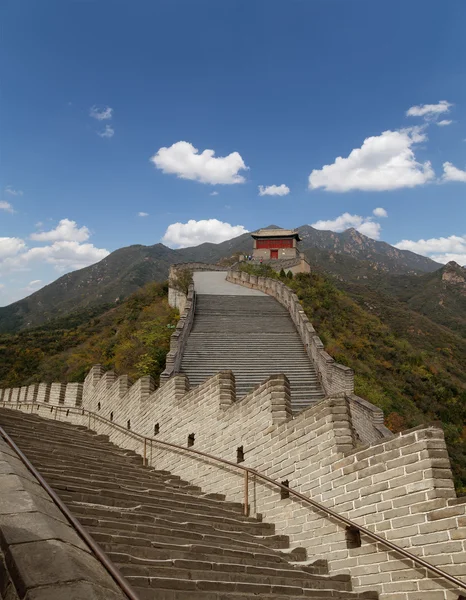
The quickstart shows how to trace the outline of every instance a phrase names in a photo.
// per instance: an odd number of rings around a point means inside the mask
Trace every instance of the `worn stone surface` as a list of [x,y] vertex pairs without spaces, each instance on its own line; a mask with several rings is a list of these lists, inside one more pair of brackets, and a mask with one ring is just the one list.
[[12,576],[19,593],[25,595],[27,590],[42,586],[83,581],[91,582],[99,587],[108,588],[116,593],[119,591],[105,570],[93,556],[69,544],[56,540],[49,539],[15,545],[9,548]]
[[[74,530],[70,526],[66,518],[32,474],[4,441],[0,439],[0,546],[4,554],[0,553],[0,596],[5,600],[15,600],[27,598],[67,600],[71,598],[87,598],[99,600],[105,598],[125,598],[110,577]],[[75,581],[90,582],[87,586],[79,586],[75,589],[47,590],[42,589],[36,597],[30,593],[35,587],[51,585],[55,586]]]
[[53,518],[45,514],[36,512],[27,512],[29,513],[0,515],[0,534],[6,544],[9,545],[20,544],[33,541],[54,539],[77,546],[88,553],[90,551],[87,546],[68,524]]
[[27,594],[25,600],[122,600],[121,593],[112,591],[107,588],[103,588],[88,582],[79,581],[71,583],[42,587],[44,588],[30,590]]

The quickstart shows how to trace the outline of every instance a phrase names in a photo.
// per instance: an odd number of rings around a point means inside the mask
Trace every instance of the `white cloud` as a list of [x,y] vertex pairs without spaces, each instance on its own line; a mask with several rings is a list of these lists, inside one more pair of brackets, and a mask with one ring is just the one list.
[[60,220],[58,225],[55,229],[45,232],[33,233],[30,235],[30,239],[36,241],[69,241],[82,242],[87,240],[90,236],[89,229],[85,226],[78,228],[77,224],[75,221],[67,219]]
[[443,165],[444,172],[442,178],[442,180],[446,182],[449,181],[462,182],[466,182],[466,171],[460,169],[456,167],[450,162],[444,162]]
[[32,293],[37,292],[38,288],[43,287],[42,282],[42,280],[32,280],[28,285],[23,288],[23,291],[28,293]]
[[259,187],[259,196],[269,195],[274,196],[274,195],[283,196],[290,194],[290,189],[284,184],[278,185],[280,186],[275,185],[267,186],[265,187],[261,185],[257,187]]
[[366,236],[376,240],[380,239],[381,226],[379,223],[367,220],[368,221],[363,222],[360,226],[356,228],[359,232]]
[[0,201],[0,210],[3,210],[7,212],[13,213],[15,212],[12,206],[9,202],[4,201]]
[[438,262],[445,264],[452,260],[462,265],[466,265],[466,235],[462,236],[452,235],[448,237],[421,239],[417,241],[409,240],[402,240],[394,246],[400,249],[407,250],[429,257]]
[[47,246],[30,248],[26,251],[0,261],[0,271],[6,272],[11,271],[20,271],[29,270],[34,264],[43,263],[53,265],[55,269],[60,272],[64,272],[85,267],[95,263],[106,257],[110,253],[106,250],[97,248],[91,243],[81,244],[76,241],[65,241],[61,240]]
[[407,187],[413,187],[424,184],[434,178],[434,173],[429,161],[422,163],[417,162],[413,149],[413,145],[427,139],[422,128],[417,127],[395,131],[385,131],[381,135],[366,138],[361,148],[353,149],[347,158],[337,157],[333,164],[325,165],[321,170],[313,170],[309,177],[309,189],[315,189],[322,188],[327,191],[346,192],[351,190],[374,191],[392,190]]
[[213,191],[209,194],[212,196],[216,196],[220,193],[217,191]]
[[191,219],[186,223],[176,223],[169,225],[161,241],[171,247],[178,247],[180,248],[194,246],[206,242],[218,243],[238,236],[249,231],[241,225],[234,226],[228,223],[214,219],[197,221]]
[[141,217],[145,217],[149,216],[149,214],[145,212],[138,212],[138,216]]
[[234,152],[224,157],[215,157],[215,150],[205,149],[201,154],[190,142],[180,141],[169,147],[161,147],[150,160],[157,168],[168,174],[176,174],[179,178],[193,180],[209,184],[236,184],[243,183],[246,179],[241,175],[239,175],[239,171],[248,169],[239,153]]
[[103,138],[111,138],[113,137],[115,132],[113,128],[108,124],[106,124],[105,129],[99,132],[97,132],[98,135]]
[[12,186],[8,185],[5,189],[5,193],[7,193],[14,196],[21,196],[23,195],[23,191],[14,189]]
[[444,127],[442,126],[447,126],[453,123],[453,122],[454,121],[445,119],[437,122],[436,125],[439,126]]
[[27,246],[22,239],[14,237],[0,237],[0,260],[9,257],[16,255]]
[[373,214],[377,217],[379,217],[383,218],[388,217],[388,213],[387,212],[384,208],[378,207],[373,210]]
[[[364,217],[346,212],[339,216],[333,220],[320,220],[310,225],[319,230],[328,230],[337,232],[341,232],[350,228],[354,228],[361,233],[376,240],[380,237],[381,228],[380,224],[373,220],[373,216]],[[373,214],[380,217],[384,217],[388,216],[387,212],[383,209],[377,208],[373,210]]]
[[447,100],[443,100],[436,104],[428,104],[412,106],[413,107],[409,108],[406,114],[408,116],[412,116],[423,117],[427,120],[431,120],[437,118],[437,116],[443,113],[448,113],[453,104],[446,101]]
[[113,108],[109,107],[107,107],[100,109],[96,106],[92,106],[90,110],[90,116],[100,121],[104,120],[108,120],[112,119],[113,113]]

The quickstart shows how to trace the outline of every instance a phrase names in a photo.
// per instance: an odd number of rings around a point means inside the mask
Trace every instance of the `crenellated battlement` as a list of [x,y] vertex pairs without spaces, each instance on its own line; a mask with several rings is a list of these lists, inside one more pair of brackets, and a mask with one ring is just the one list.
[[[241,399],[236,399],[234,375],[224,370],[191,390],[184,375],[175,375],[157,390],[151,377],[144,377],[132,384],[126,376],[119,377],[97,365],[91,369],[80,392],[76,384],[43,384],[0,391],[1,405],[17,409],[27,402],[36,402],[36,414],[91,427],[119,446],[143,453],[141,442],[135,433],[151,438],[148,461],[158,469],[166,470],[201,487],[207,493],[224,493],[229,500],[242,502],[244,493],[243,475],[232,467],[219,465],[199,456],[172,450],[157,444],[158,439],[185,447],[192,445],[194,449],[234,462],[240,448],[246,465],[277,481],[287,481],[291,487],[431,562],[456,576],[466,576],[466,503],[456,497],[443,432],[435,427],[421,427],[362,447],[356,433],[357,419],[350,397],[342,394],[327,398],[293,417],[291,413],[289,383],[284,375],[272,376]],[[440,580],[426,577],[405,560],[362,536],[361,545],[349,543],[345,529],[322,514],[305,507],[292,498],[282,498],[275,488],[258,480],[251,482],[250,511],[276,523],[277,533],[289,535],[293,545],[305,546],[311,559],[327,558],[332,572],[350,572],[357,591],[376,589],[388,600],[417,600],[420,594],[430,600],[457,600],[457,591]],[[51,406],[68,404],[84,408],[104,418],[90,418],[80,410],[51,412],[42,402]]]

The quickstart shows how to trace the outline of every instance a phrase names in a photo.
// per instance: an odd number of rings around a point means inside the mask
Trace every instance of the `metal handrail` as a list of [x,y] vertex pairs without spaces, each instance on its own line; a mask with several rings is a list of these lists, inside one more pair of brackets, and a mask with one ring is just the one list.
[[[14,402],[19,406],[45,406],[55,410],[55,419],[58,411],[76,411],[82,415],[87,414],[89,418],[89,430],[91,422],[91,417],[106,423],[110,426],[134,437],[140,438],[143,442],[143,463],[147,465],[147,442],[159,444],[166,447],[193,454],[242,470],[244,474],[244,514],[248,515],[248,505],[249,475],[252,475],[286,492],[290,495],[296,497],[332,518],[352,529],[356,530],[429,571],[466,591],[466,583],[449,574],[436,566],[429,563],[421,558],[342,515],[295,490],[279,482],[272,479],[256,470],[195,449],[181,446],[146,436],[130,430],[96,413],[80,407],[69,407],[37,402],[32,403],[24,402]],[[11,402],[1,401],[3,407],[11,406]]]
[[26,467],[36,479],[64,515],[71,525],[91,550],[119,587],[130,600],[140,600],[130,585],[99,546],[86,531],[78,520],[74,517],[66,506],[54,491],[47,483],[12,439],[0,425],[0,435],[14,451]]

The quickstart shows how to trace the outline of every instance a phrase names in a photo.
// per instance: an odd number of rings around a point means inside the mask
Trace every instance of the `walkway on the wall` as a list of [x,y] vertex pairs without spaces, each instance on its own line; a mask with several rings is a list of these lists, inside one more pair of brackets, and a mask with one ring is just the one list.
[[187,375],[192,386],[198,385],[221,370],[232,370],[235,374],[238,398],[242,396],[273,374],[284,373],[290,380],[292,409],[297,412],[323,398],[324,394],[318,380],[316,371],[308,356],[287,310],[273,298],[261,292],[225,281],[226,272],[195,272],[194,280],[197,299],[193,326],[182,357],[181,372]]
[[193,273],[193,277],[196,294],[211,295],[252,296],[267,296],[262,292],[237,285],[226,281],[227,271],[216,271],[206,272],[197,272]]

